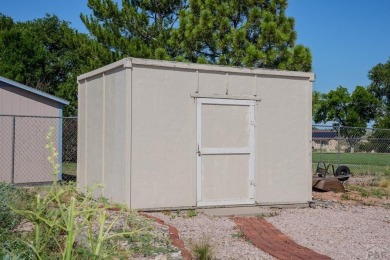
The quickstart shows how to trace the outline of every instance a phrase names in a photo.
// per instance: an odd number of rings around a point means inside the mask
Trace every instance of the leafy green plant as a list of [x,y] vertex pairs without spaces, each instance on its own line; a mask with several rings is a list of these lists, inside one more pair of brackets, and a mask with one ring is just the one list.
[[187,213],[187,217],[190,218],[195,217],[199,214],[195,211],[197,210],[190,209],[192,210],[188,210]]
[[52,137],[54,128],[50,128],[50,130],[46,137],[48,141],[46,147],[50,153],[48,160],[52,167],[53,183],[48,192],[43,196],[37,194],[33,203],[31,209],[21,208],[12,208],[14,212],[34,225],[32,239],[21,239],[22,242],[32,250],[36,259],[43,259],[47,257],[68,260],[76,258],[79,253],[97,258],[103,258],[113,256],[116,252],[111,250],[107,245],[112,241],[118,238],[122,238],[126,235],[132,235],[139,231],[133,228],[125,230],[121,232],[112,232],[115,224],[122,214],[117,214],[113,219],[109,219],[105,207],[103,207],[92,198],[95,190],[98,186],[92,187],[83,195],[78,194],[73,185],[59,185],[56,180],[59,172],[58,157],[58,153],[54,145],[53,136]]

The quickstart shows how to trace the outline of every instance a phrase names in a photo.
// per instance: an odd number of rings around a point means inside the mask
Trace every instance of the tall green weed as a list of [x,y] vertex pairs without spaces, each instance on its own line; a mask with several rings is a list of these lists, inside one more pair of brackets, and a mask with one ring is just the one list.
[[[30,207],[20,207],[11,203],[12,212],[24,220],[33,224],[33,230],[30,235],[20,237],[18,244],[25,245],[24,252],[28,251],[33,254],[35,259],[61,259],[65,260],[76,259],[99,259],[117,257],[129,257],[130,251],[116,250],[117,245],[116,240],[127,236],[131,236],[140,231],[129,227],[122,228],[120,232],[114,232],[114,226],[121,214],[127,214],[124,210],[118,213],[113,217],[109,216],[106,209],[101,203],[97,203],[93,196],[95,190],[98,186],[88,189],[85,194],[79,194],[73,185],[60,185],[57,181],[57,176],[59,172],[58,157],[58,153],[55,147],[53,139],[53,134],[54,128],[50,128],[50,130],[46,137],[48,141],[46,148],[50,153],[48,160],[52,167],[53,183],[45,195],[37,194]],[[8,247],[7,258],[21,258],[20,252]],[[15,226],[16,222],[8,225]],[[120,252],[126,255],[119,256]]]

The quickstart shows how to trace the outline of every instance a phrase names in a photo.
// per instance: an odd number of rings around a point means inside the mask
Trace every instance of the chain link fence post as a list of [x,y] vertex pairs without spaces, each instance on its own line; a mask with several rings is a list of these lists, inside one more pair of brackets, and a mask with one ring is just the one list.
[[16,124],[16,118],[17,117],[13,116],[12,121],[12,164],[11,179],[11,183],[14,184],[15,182],[15,143],[16,137],[15,139],[16,128],[15,130]]
[[341,164],[341,140],[340,129],[340,125],[338,125],[337,129],[337,133],[338,141],[337,139],[338,145],[337,143],[338,155],[338,168]]

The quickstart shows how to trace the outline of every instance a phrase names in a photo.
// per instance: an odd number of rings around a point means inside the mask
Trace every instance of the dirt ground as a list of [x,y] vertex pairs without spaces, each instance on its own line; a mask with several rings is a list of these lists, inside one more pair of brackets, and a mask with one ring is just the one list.
[[340,192],[319,192],[313,191],[313,200],[318,200],[336,202],[346,205],[353,205],[376,206],[383,206],[390,209],[390,186],[385,187],[381,186],[380,178],[368,176],[352,178],[343,184],[346,190],[346,193]]
[[[388,198],[366,197],[362,197],[359,193],[358,191],[347,190],[346,193],[324,192],[313,192],[313,199],[316,200],[321,200],[334,202],[338,202],[342,204],[349,205],[356,205],[377,206],[381,206],[390,207],[390,199]],[[345,195],[342,194],[347,194],[349,198],[345,199]]]

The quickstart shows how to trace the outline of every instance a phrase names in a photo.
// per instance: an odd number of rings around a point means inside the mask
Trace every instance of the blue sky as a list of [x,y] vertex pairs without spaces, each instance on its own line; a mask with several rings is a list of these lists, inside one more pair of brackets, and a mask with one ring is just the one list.
[[[303,44],[311,49],[313,57],[313,70],[316,74],[316,81],[314,85],[314,90],[326,92],[340,85],[345,86],[352,92],[357,85],[367,86],[370,82],[367,76],[369,70],[376,64],[386,62],[390,57],[390,0],[376,0],[372,1],[362,0],[289,0],[289,6],[286,13],[295,18],[298,37],[297,43]],[[45,13],[56,14],[62,19],[71,22],[71,26],[82,32],[87,32],[79,17],[80,12],[89,13],[86,0],[1,0],[0,12],[11,17],[15,20],[22,21],[43,17]]]

